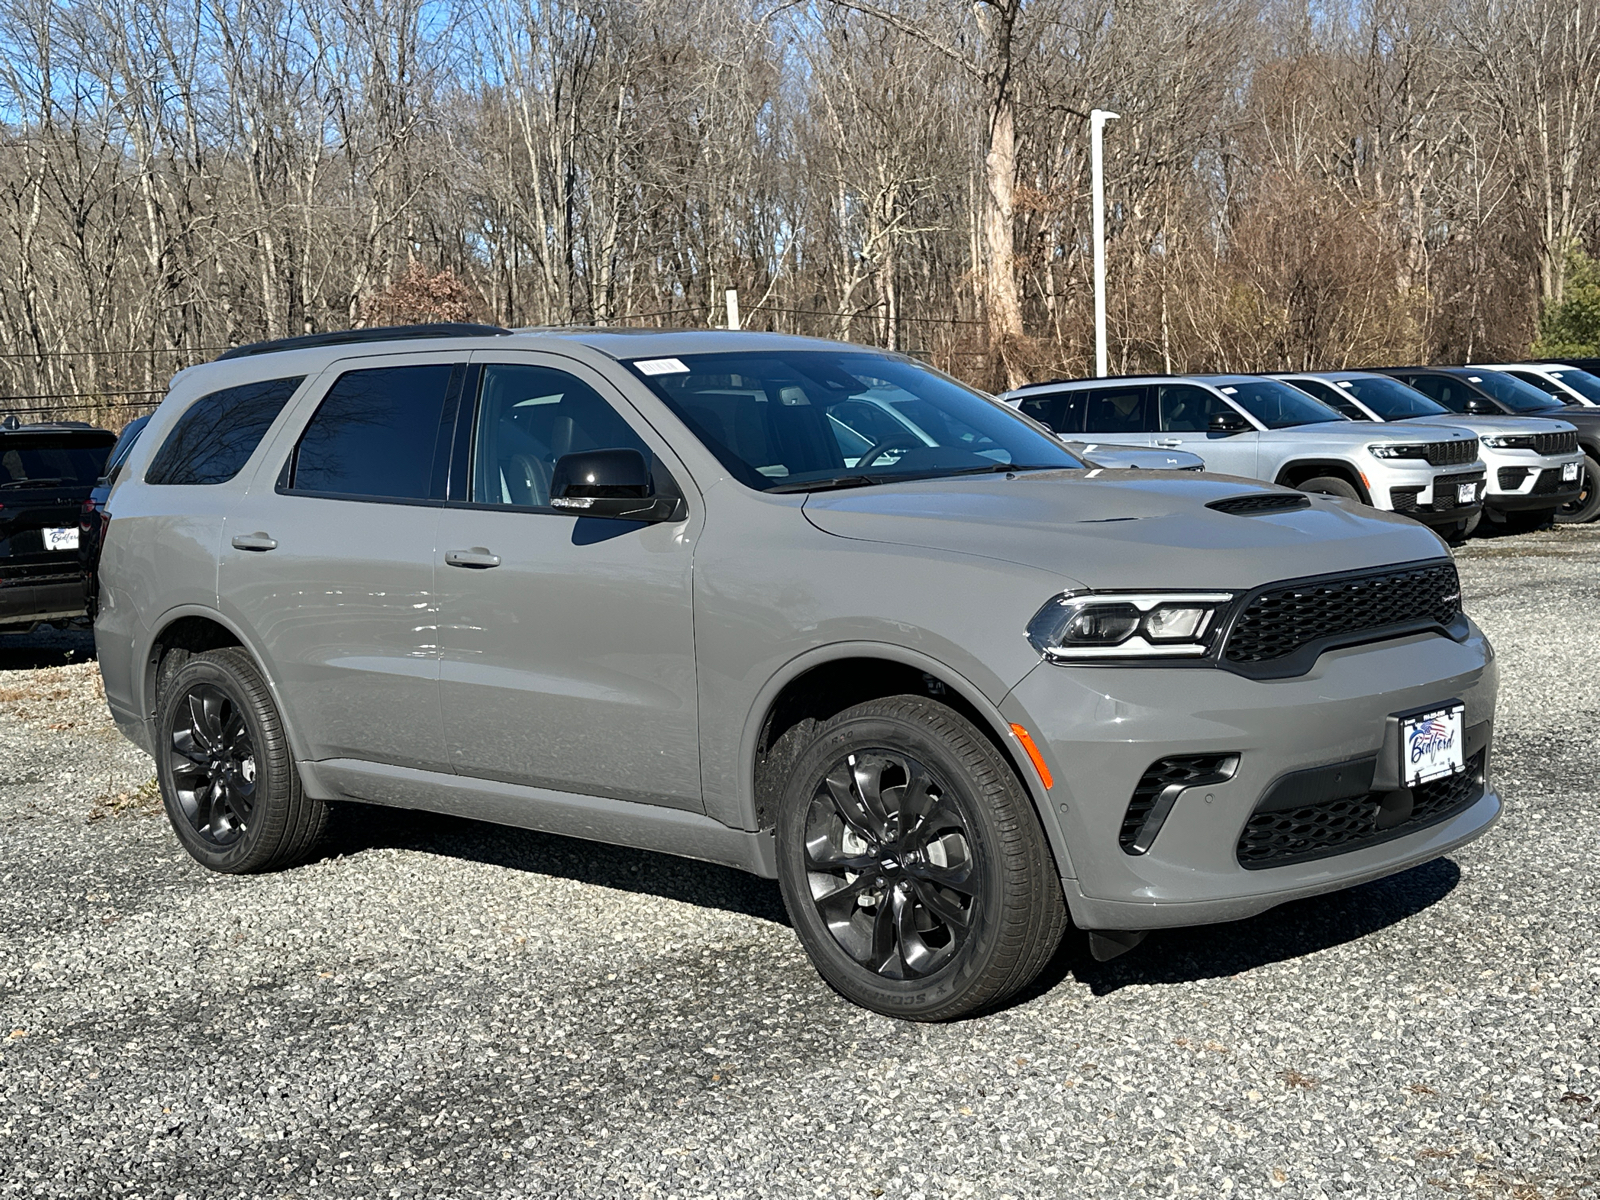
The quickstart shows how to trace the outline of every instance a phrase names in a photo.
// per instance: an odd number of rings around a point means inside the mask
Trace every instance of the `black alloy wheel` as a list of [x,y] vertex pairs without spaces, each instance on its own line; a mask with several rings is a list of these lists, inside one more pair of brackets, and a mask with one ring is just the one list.
[[1591,455],[1586,454],[1580,468],[1580,490],[1577,496],[1556,510],[1554,519],[1557,524],[1580,524],[1592,521],[1600,514],[1600,482],[1600,463]]
[[1048,841],[1018,769],[997,745],[959,713],[927,696],[901,695],[861,703],[821,723],[806,720],[781,736],[768,757],[790,764],[778,804],[776,832],[779,884],[797,935],[823,979],[848,1000],[885,1014],[917,1020],[947,1020],[997,1006],[1033,981],[1054,953],[1068,924],[1064,895]]
[[829,770],[817,788],[806,819],[806,866],[813,904],[837,943],[861,966],[887,979],[904,980],[929,975],[951,961],[973,927],[979,902],[972,849],[962,816],[947,785],[916,759],[881,746],[846,755]]
[[250,656],[239,647],[231,646],[195,653],[175,648],[161,663],[157,692],[157,776],[170,825],[188,853],[208,869],[230,874],[277,869],[303,860],[311,854],[327,822],[327,804],[304,793],[272,693]]
[[174,707],[175,721],[170,732],[174,789],[179,808],[198,837],[218,847],[228,847],[244,836],[252,817],[256,790],[255,749],[243,711],[218,685],[199,682],[188,689]]

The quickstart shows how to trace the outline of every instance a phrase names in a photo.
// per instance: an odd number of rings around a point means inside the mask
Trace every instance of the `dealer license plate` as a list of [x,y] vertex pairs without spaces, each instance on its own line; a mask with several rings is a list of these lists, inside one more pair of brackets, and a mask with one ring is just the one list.
[[79,548],[79,530],[75,526],[66,528],[45,528],[43,532],[46,549],[52,551],[75,550]]
[[1458,504],[1469,504],[1474,502],[1476,498],[1476,483],[1458,484]]
[[1401,718],[1401,780],[1408,787],[1465,771],[1463,718],[1464,708],[1460,704]]
[[1562,470],[1562,478],[1563,482],[1574,482],[1578,480],[1579,464],[1574,462],[1564,464]]

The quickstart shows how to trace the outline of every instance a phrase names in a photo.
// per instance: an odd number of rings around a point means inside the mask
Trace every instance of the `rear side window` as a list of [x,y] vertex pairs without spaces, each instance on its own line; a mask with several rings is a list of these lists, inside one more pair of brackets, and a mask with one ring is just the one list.
[[1084,432],[1101,433],[1150,432],[1155,427],[1147,421],[1146,404],[1149,388],[1142,387],[1098,388],[1088,392],[1087,417]]
[[435,454],[454,367],[447,363],[348,371],[331,386],[301,437],[288,471],[288,490],[349,497],[397,500],[427,500],[443,489],[435,486]]
[[1046,425],[1058,433],[1082,433],[1084,426],[1084,405],[1085,393],[1079,390],[1049,394],[1030,396],[1021,401],[1018,407],[1022,413]]
[[205,485],[226,483],[236,476],[254,452],[266,432],[305,377],[299,376],[248,383],[203,395],[184,412],[156,454],[145,476],[146,483],[161,485]]

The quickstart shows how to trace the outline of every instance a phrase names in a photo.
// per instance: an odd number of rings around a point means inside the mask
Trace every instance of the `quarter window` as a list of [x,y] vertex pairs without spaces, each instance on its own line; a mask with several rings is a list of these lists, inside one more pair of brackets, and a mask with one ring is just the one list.
[[478,503],[518,507],[548,507],[552,472],[557,460],[568,453],[599,449],[636,449],[650,462],[653,454],[618,412],[589,386],[570,374],[552,368],[519,364],[489,364],[483,368],[472,462],[471,501]]
[[1082,433],[1084,425],[1084,391],[1078,390],[1028,397],[1019,404],[1019,410],[1026,415],[1046,425],[1057,433]]
[[290,467],[289,488],[294,491],[391,500],[425,500],[436,496],[434,462],[453,366],[447,363],[347,371],[333,383],[302,436]]
[[147,483],[161,485],[215,485],[231,481],[241,470],[304,377],[296,376],[238,385],[203,395],[184,412],[154,457],[145,477]]

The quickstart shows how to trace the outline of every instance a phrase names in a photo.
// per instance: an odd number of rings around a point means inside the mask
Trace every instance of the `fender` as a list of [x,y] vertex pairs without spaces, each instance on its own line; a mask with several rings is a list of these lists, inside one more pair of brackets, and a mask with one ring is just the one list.
[[1286,482],[1288,477],[1303,469],[1311,469],[1320,473],[1337,475],[1355,488],[1362,503],[1371,506],[1372,500],[1369,490],[1359,472],[1348,462],[1337,459],[1295,459],[1285,464],[1279,471],[1275,481],[1280,486],[1293,487]]
[[177,621],[187,617],[202,617],[228,631],[249,654],[271,693],[295,761],[302,762],[307,758],[295,721],[283,699],[277,682],[266,664],[266,660],[254,638],[239,624],[215,609],[197,604],[183,604],[165,611],[149,628],[153,630],[135,661],[137,694],[143,697],[143,718],[153,734],[156,711],[154,650],[162,634]]
[[779,694],[795,679],[818,666],[853,658],[882,658],[930,674],[959,695],[981,715],[1002,747],[1026,790],[1057,859],[1059,873],[1074,878],[1069,854],[1049,797],[1033,765],[1019,745],[999,707],[973,682],[945,663],[924,654],[890,643],[851,640],[814,648],[792,658],[763,686],[749,712],[741,738],[739,766],[741,825],[753,830],[756,826],[754,784],[757,748],[766,718]]

